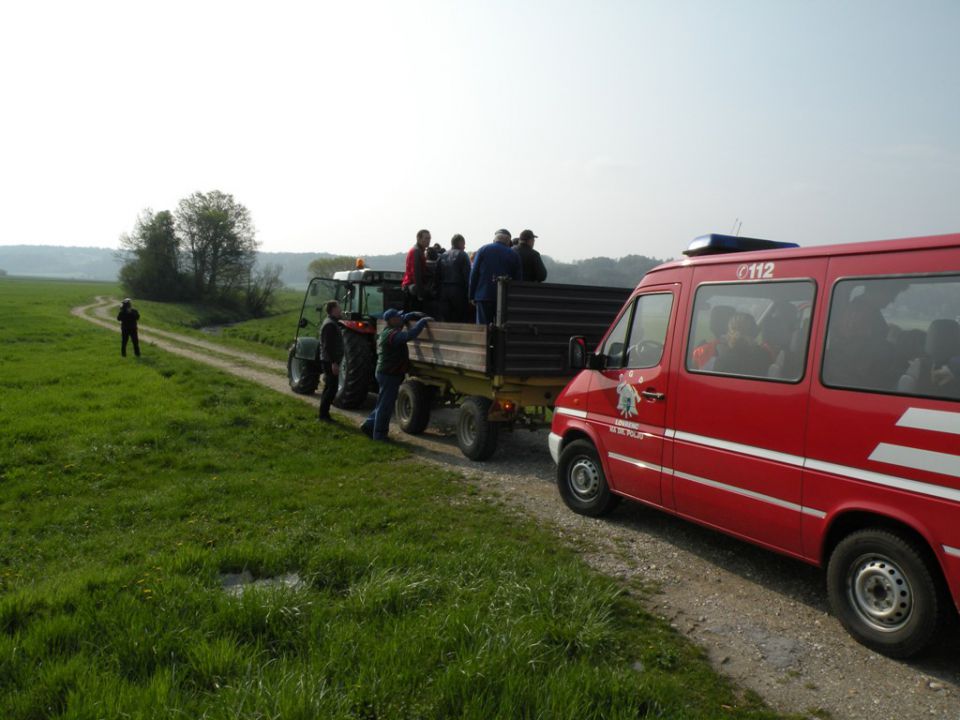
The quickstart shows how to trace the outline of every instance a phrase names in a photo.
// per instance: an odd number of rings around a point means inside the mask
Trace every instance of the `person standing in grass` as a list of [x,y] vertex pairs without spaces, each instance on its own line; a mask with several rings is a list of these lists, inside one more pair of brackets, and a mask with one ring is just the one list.
[[376,406],[360,427],[362,431],[374,440],[381,441],[387,440],[390,422],[399,388],[409,368],[409,354],[407,343],[417,337],[432,318],[423,317],[409,330],[403,330],[404,324],[420,314],[418,313],[403,313],[391,307],[383,313],[383,319],[386,325],[380,333],[378,339],[378,358],[376,370],[376,377],[379,387],[379,393]]
[[138,311],[132,307],[132,300],[126,297],[122,302],[120,311],[117,316],[117,320],[121,323],[121,356],[126,357],[126,350],[128,341],[132,341],[134,352],[137,357],[141,356],[138,338],[138,321],[140,316]]
[[321,326],[320,333],[320,357],[324,384],[321,396],[318,420],[325,422],[331,422],[330,409],[338,388],[339,367],[344,354],[343,341],[339,324],[342,312],[341,308],[336,300],[330,300],[325,305],[326,317]]

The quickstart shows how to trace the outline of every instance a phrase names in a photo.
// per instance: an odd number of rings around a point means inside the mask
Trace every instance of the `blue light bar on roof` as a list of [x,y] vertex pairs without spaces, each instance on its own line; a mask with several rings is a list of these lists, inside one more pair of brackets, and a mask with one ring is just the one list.
[[699,236],[693,240],[683,254],[689,257],[693,257],[716,254],[779,249],[796,248],[800,246],[795,243],[780,242],[762,239],[715,234]]

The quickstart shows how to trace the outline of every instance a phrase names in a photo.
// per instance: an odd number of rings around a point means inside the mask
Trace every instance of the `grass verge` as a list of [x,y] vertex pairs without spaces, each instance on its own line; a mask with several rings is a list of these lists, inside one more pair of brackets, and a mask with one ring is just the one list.
[[[0,363],[0,517],[4,518],[0,551],[0,717],[11,719],[60,717],[351,718],[767,718],[775,715],[713,673],[697,649],[653,617],[611,580],[593,572],[546,529],[508,515],[480,498],[458,475],[413,461],[401,447],[371,443],[347,426],[318,427],[308,405],[150,348],[141,359],[119,357],[117,337],[66,314],[98,292],[89,284],[0,281]],[[294,586],[253,586],[238,597],[223,591],[223,574],[244,572],[257,580],[295,572],[302,581]]]

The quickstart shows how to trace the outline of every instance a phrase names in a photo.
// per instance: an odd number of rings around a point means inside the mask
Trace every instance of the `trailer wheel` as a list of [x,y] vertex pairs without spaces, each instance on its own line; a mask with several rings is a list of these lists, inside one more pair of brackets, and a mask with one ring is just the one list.
[[395,411],[401,430],[410,435],[419,435],[426,429],[430,418],[432,394],[431,388],[416,380],[410,380],[403,383],[399,389],[395,407]]
[[370,336],[344,329],[343,333],[344,354],[340,364],[338,380],[338,392],[333,403],[338,407],[345,409],[353,409],[361,407],[365,402],[374,379],[375,357],[374,348]]
[[499,423],[492,422],[487,419],[491,403],[489,399],[477,396],[470,396],[461,404],[457,424],[457,439],[458,445],[464,455],[471,460],[482,461],[490,458],[494,453],[497,447],[499,431]]
[[558,464],[557,475],[558,489],[565,504],[576,513],[593,517],[599,517],[612,511],[619,503],[621,498],[610,491],[598,453],[592,443],[586,440],[577,440],[568,444],[561,452]]
[[287,367],[289,384],[294,393],[308,395],[313,394],[319,385],[319,367],[317,362],[296,358],[296,343],[289,350]]
[[906,658],[918,654],[930,644],[945,618],[945,599],[938,583],[939,575],[921,546],[914,540],[893,530],[874,528],[853,532],[838,543],[830,558],[827,571],[828,596],[833,612],[848,631],[856,640],[876,651],[894,658]]

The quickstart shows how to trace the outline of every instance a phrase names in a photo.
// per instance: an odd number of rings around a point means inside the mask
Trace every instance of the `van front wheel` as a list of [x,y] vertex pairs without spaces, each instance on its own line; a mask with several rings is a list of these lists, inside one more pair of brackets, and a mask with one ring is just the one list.
[[593,517],[599,517],[612,511],[619,503],[621,498],[610,491],[597,451],[589,441],[577,440],[568,444],[562,451],[558,462],[557,479],[559,492],[566,505],[576,513]]
[[864,529],[848,535],[835,548],[830,558],[827,571],[828,595],[833,612],[852,636],[867,647],[894,658],[908,658],[924,650],[934,638],[945,615],[944,597],[938,583],[938,572],[917,542],[902,534],[886,529]]

